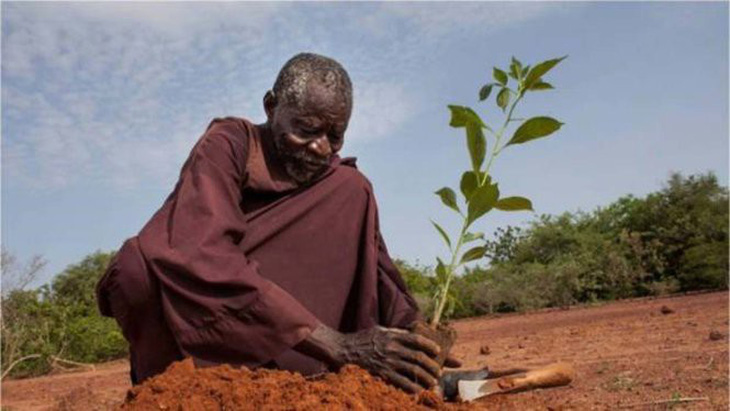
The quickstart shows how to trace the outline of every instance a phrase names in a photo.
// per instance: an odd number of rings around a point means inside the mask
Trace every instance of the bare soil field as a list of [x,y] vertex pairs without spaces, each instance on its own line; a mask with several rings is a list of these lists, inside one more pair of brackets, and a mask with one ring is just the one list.
[[[664,298],[626,301],[598,306],[469,319],[453,323],[459,334],[454,351],[467,367],[487,366],[496,370],[518,367],[536,367],[559,361],[572,362],[578,375],[570,386],[486,398],[473,403],[475,409],[537,410],[584,409],[673,410],[728,410],[728,292],[717,292]],[[98,365],[97,369],[23,380],[7,381],[2,384],[2,410],[102,410],[121,405],[130,386],[126,361]]]

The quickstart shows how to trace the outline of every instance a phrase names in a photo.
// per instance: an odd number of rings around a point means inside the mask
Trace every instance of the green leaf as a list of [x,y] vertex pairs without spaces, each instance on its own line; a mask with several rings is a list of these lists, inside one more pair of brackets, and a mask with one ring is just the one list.
[[[460,185],[461,191],[465,198],[467,203],[470,201],[471,197],[476,189],[479,185],[481,179],[484,178],[484,173],[480,172],[476,175],[474,171],[467,171],[462,174]],[[491,184],[491,177],[487,175],[485,183],[487,185]]]
[[466,128],[467,138],[467,144],[472,164],[473,169],[476,170],[480,169],[485,157],[486,151],[486,139],[482,127],[473,123],[469,123]]
[[468,205],[467,226],[469,225],[493,208],[499,197],[498,185],[487,184],[477,188],[472,196]]
[[450,126],[457,128],[461,127],[465,127],[469,124],[473,123],[478,125],[482,127],[486,127],[486,126],[478,114],[468,107],[461,106],[455,105],[450,105],[447,107],[451,110],[451,115]]
[[521,62],[514,57],[512,57],[510,67],[510,77],[515,78],[513,79],[518,80],[521,76],[522,66]]
[[532,204],[529,199],[517,196],[514,196],[501,199],[499,199],[495,205],[497,209],[505,211],[515,211],[528,210],[533,211]]
[[445,284],[447,279],[447,275],[446,268],[441,259],[437,257],[436,278],[438,283],[441,284]]
[[444,187],[439,190],[435,192],[441,199],[444,205],[455,210],[455,211],[460,212],[459,208],[456,201],[456,196],[453,190],[447,187]]
[[480,90],[479,93],[479,101],[483,101],[487,99],[489,96],[493,87],[492,83],[484,85]]
[[508,89],[507,88],[503,88],[499,93],[497,96],[497,104],[503,111],[505,110],[509,103],[510,97],[510,93]]
[[529,71],[526,77],[525,82],[525,88],[530,89],[532,85],[538,81],[545,74],[556,65],[564,59],[567,58],[567,55],[560,58],[548,60],[542,62],[538,64]]
[[452,127],[464,127],[467,122],[467,117],[465,108],[463,106],[451,105],[447,105],[451,113],[451,119],[449,125]]
[[554,89],[554,87],[550,84],[541,80],[540,80],[534,84],[530,87],[530,90],[543,90]]
[[468,171],[463,173],[461,178],[460,187],[461,191],[465,198],[467,203],[468,203],[474,191],[477,187],[478,183],[476,174],[472,171]]
[[484,235],[482,232],[472,233],[469,232],[464,235],[463,242],[466,243],[480,239],[484,239]]
[[447,234],[442,227],[432,220],[431,221],[433,225],[441,235],[446,243],[449,249],[451,249],[451,242]]
[[503,71],[500,69],[494,66],[493,71],[493,76],[495,80],[499,83],[504,86],[507,84],[508,80],[507,74]]
[[564,124],[550,117],[534,117],[525,121],[515,132],[511,140],[506,145],[520,144],[539,138],[547,136],[558,130]]
[[478,246],[471,249],[464,253],[462,256],[460,263],[461,264],[478,259],[483,257],[486,251],[486,248],[482,246]]

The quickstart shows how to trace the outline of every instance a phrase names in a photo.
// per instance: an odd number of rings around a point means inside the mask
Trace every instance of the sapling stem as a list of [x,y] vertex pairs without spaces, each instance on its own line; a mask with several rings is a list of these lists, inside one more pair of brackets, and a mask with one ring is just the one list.
[[[464,240],[464,237],[468,228],[468,219],[460,210],[459,213],[462,218],[462,228],[455,247],[452,251],[452,255],[449,265],[445,267],[446,277],[446,282],[442,287],[438,302],[431,322],[431,327],[436,327],[439,323],[448,298],[448,293],[455,271],[461,264],[456,263]],[[493,161],[502,149],[499,144],[506,128],[510,122],[514,109],[522,97],[521,94],[511,105],[506,120],[495,136],[496,140],[491,154],[479,185],[482,186],[486,183],[486,179]],[[480,172],[482,170],[475,170]]]
[[[552,85],[542,82],[542,76],[566,57],[541,62],[533,67],[522,67],[520,62],[513,58],[510,68],[510,75],[517,83],[517,92],[507,87],[508,79],[504,71],[494,68],[494,76],[498,83],[491,83],[483,86],[479,93],[481,101],[487,99],[493,86],[501,87],[497,100],[497,104],[504,114],[506,107],[506,117],[502,125],[496,132],[488,125],[469,107],[450,106],[452,117],[450,125],[454,127],[465,127],[467,134],[467,144],[472,163],[472,170],[464,173],[460,187],[468,207],[466,216],[458,206],[455,191],[445,186],[436,192],[446,206],[457,212],[462,220],[462,226],[453,249],[448,236],[440,226],[432,221],[443,237],[452,256],[446,266],[439,258],[437,268],[437,291],[434,312],[430,324],[434,328],[440,323],[449,295],[449,290],[456,272],[459,267],[470,261],[483,257],[486,251],[485,247],[474,247],[468,251],[459,259],[460,252],[465,243],[479,238],[483,239],[483,234],[474,235],[467,231],[472,224],[494,208],[507,211],[532,210],[532,203],[526,198],[514,196],[500,199],[497,184],[493,182],[489,174],[496,157],[509,145],[520,144],[550,135],[561,127],[562,123],[550,117],[535,117],[526,120],[522,118],[513,118],[514,110],[527,91],[553,89]],[[483,172],[482,168],[487,147],[487,141],[481,129],[486,129],[494,138],[494,143]],[[501,144],[504,135],[511,122],[523,122],[506,144]],[[516,96],[515,100],[509,103],[509,94]]]
[[443,312],[448,295],[448,292],[456,267],[458,255],[464,240],[464,236],[468,227],[467,223],[468,219],[464,217],[461,231],[456,245],[453,251],[451,260],[448,266],[445,268],[446,272],[446,282],[443,287],[437,307],[431,322],[431,326],[435,327],[439,324],[441,316]]
[[488,176],[494,159],[498,156],[502,149],[499,145],[504,132],[512,119],[512,115],[515,108],[519,102],[522,98],[524,94],[520,93],[518,97],[512,104],[505,120],[502,126],[499,130],[496,135],[496,140],[491,154],[487,164],[481,181],[479,185],[484,185]]

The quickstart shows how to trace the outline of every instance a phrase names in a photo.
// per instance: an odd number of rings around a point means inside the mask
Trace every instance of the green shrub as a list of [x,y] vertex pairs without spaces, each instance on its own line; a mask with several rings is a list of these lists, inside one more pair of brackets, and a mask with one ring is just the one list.
[[680,271],[678,277],[679,282],[682,288],[688,290],[707,289],[724,288],[728,288],[728,246],[727,242],[714,242],[711,243],[694,246],[686,250],[682,256],[680,263]]
[[85,316],[71,319],[67,325],[67,349],[69,360],[87,363],[95,363],[124,357],[127,353],[127,344],[118,326],[114,320],[98,316]]
[[127,345],[116,324],[113,320],[101,316],[98,312],[95,297],[95,285],[103,274],[113,254],[97,252],[86,257],[79,263],[71,265],[54,278],[50,286],[45,285],[35,290],[16,290],[7,292],[2,298],[2,374],[17,360],[30,355],[38,356],[18,363],[10,371],[10,376],[21,377],[38,375],[50,371],[59,358],[76,362],[89,363],[120,358],[127,354]]

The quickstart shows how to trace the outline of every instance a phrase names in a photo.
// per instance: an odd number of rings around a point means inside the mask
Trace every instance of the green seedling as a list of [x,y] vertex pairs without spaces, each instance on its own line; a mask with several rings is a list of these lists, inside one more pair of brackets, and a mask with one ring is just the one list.
[[[525,66],[513,56],[508,71],[493,67],[493,81],[483,86],[479,91],[479,102],[488,101],[493,89],[497,90],[495,103],[505,117],[499,129],[491,127],[471,108],[466,106],[448,105],[451,115],[450,126],[465,129],[466,141],[472,168],[462,174],[459,186],[465,206],[466,214],[457,202],[456,191],[448,187],[443,187],[435,192],[446,207],[456,212],[461,217],[462,225],[460,232],[452,240],[439,223],[431,221],[451,252],[446,264],[441,258],[437,258],[436,273],[437,290],[434,296],[435,304],[431,324],[434,328],[440,321],[447,303],[456,304],[449,291],[456,269],[467,263],[484,257],[486,250],[485,246],[475,246],[462,253],[462,249],[469,243],[484,239],[484,233],[470,231],[473,225],[493,209],[508,211],[533,210],[530,199],[519,196],[501,197],[498,183],[491,177],[490,170],[495,160],[504,149],[548,136],[560,129],[563,123],[551,117],[538,116],[525,119],[515,117],[515,109],[527,93],[554,89],[551,84],[543,81],[543,76],[563,60],[563,57],[544,61],[533,66]],[[509,139],[505,139],[508,129],[516,129]]]

